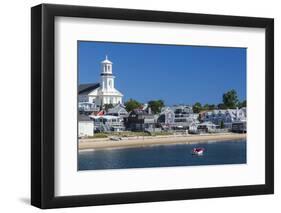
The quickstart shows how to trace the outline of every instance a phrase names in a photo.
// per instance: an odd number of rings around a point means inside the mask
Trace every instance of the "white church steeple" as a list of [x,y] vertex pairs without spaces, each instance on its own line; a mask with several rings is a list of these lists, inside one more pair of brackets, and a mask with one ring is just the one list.
[[114,86],[114,78],[115,78],[112,73],[112,64],[113,64],[108,58],[106,54],[106,58],[101,63],[102,67],[101,74],[101,83],[102,91],[113,91],[115,89]]
[[106,54],[106,59],[101,62],[102,64],[102,74],[112,74],[112,64],[113,64],[110,60],[109,62],[108,58]]
[[118,104],[122,104],[122,102],[123,94],[115,88],[114,82],[115,78],[112,73],[112,65],[113,63],[109,60],[107,56],[106,55],[105,60],[101,61],[101,70],[100,77],[101,75],[100,83],[98,84],[93,84],[95,85],[94,89],[89,90],[88,94],[87,95],[79,93],[79,101],[84,100],[80,102],[88,102],[93,103],[98,107],[102,108],[106,104],[110,104],[114,105]]

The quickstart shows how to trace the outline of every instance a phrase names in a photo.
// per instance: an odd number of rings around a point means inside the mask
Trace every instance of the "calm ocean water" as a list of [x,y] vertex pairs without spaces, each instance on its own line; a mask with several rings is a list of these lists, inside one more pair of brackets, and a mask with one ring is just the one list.
[[[84,151],[79,153],[78,160],[78,170],[90,170],[111,169],[134,168],[164,167],[179,166],[204,165],[234,164],[246,164],[246,140],[237,140],[235,141],[213,142],[208,143],[192,144],[164,145],[136,148],[109,149],[90,151]],[[201,147],[205,148],[204,156],[195,156],[191,154],[191,150],[196,147]]]

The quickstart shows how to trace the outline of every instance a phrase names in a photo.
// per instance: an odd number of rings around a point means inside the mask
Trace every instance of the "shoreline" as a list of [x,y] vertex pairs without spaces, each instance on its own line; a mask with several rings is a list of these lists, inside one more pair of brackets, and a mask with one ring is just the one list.
[[104,140],[96,139],[79,139],[78,149],[81,151],[97,150],[104,149],[111,149],[128,148],[145,147],[159,145],[187,144],[196,144],[208,142],[213,143],[211,142],[216,142],[233,140],[237,140],[246,139],[246,134],[232,133],[222,133],[218,134],[214,134],[194,135],[181,135],[159,136],[149,137],[129,138],[118,141],[112,141],[108,139]]

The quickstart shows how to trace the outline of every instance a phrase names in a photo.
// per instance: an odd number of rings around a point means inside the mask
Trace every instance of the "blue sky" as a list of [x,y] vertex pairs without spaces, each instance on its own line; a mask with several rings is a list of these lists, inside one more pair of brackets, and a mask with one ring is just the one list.
[[78,41],[78,56],[79,62],[78,67],[79,83],[92,83],[100,81],[101,62],[107,54],[109,59],[113,62],[113,74],[116,76],[115,81],[115,88],[124,94],[124,101],[132,98],[144,103],[150,100],[159,99],[163,99],[166,105],[183,104],[193,104],[198,101],[203,104],[217,104],[222,102],[222,94],[231,89],[235,89],[240,100],[246,100],[246,48],[240,48],[209,47],[199,46],[168,45],[120,43],[83,41]]

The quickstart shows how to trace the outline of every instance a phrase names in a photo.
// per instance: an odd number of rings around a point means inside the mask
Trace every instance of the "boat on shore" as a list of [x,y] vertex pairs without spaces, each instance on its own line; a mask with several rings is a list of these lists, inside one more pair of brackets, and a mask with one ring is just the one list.
[[110,139],[108,140],[115,141],[121,141],[123,139],[121,137],[113,136],[108,138]]

